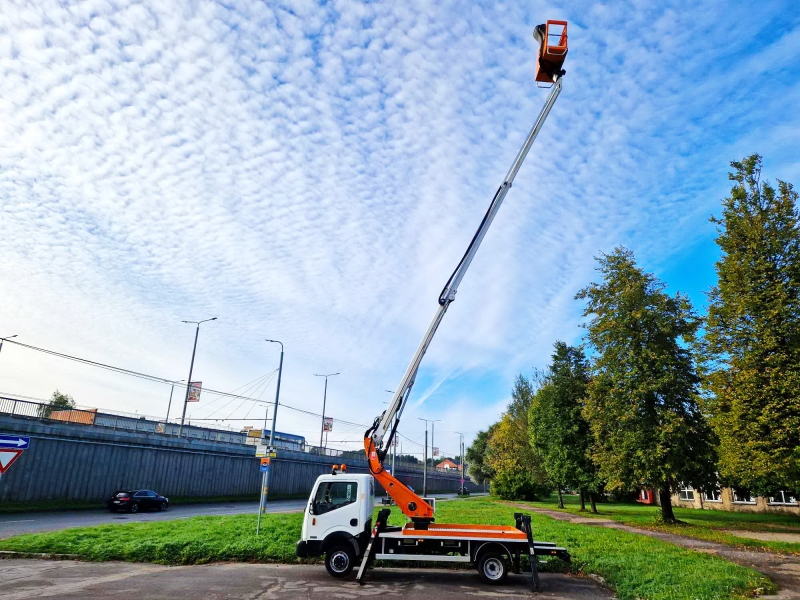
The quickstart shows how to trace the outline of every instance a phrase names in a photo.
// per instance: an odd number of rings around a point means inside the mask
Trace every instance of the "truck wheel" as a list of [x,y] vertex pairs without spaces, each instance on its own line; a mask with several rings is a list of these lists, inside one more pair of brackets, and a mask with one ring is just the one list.
[[507,577],[509,568],[507,562],[502,554],[498,552],[487,552],[481,556],[478,561],[477,568],[479,575],[484,582],[495,585],[502,583]]
[[342,578],[347,576],[353,569],[355,558],[352,547],[343,545],[339,545],[332,548],[327,552],[325,560],[325,567],[330,575],[337,578]]

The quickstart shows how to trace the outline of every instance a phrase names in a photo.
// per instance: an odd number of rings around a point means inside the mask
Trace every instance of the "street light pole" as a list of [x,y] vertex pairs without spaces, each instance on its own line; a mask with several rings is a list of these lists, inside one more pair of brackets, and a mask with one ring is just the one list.
[[460,448],[459,446],[460,454],[460,469],[461,475],[460,479],[461,481],[461,485],[459,494],[464,496],[464,449],[463,436],[464,434],[460,432],[456,432],[460,437]]
[[326,401],[327,391],[328,377],[329,377],[341,374],[337,372],[337,373],[321,375],[323,374],[315,374],[315,376],[324,377],[325,381],[323,404],[322,419],[320,437],[320,445],[319,443],[320,450],[323,446],[323,439],[325,420]]
[[[391,474],[396,477],[395,465],[395,461],[397,453],[397,436],[398,438],[397,430],[397,426],[395,424],[394,433],[393,445],[392,456],[392,461]],[[396,392],[389,390],[383,390],[388,393],[393,394]],[[396,424],[399,420],[399,415],[395,420]]]
[[179,431],[179,437],[182,435],[185,419],[192,379],[193,366],[196,352],[196,348],[199,334],[199,327],[201,323],[216,320],[217,317],[212,318],[200,321],[181,321],[184,323],[189,323],[196,324],[196,334],[194,342],[193,351],[190,366],[189,375],[187,381],[186,391],[184,404]]
[[430,420],[418,417],[418,420],[423,420],[425,423],[425,442],[423,456],[423,497],[427,495],[427,461],[428,439],[428,429],[427,427]]
[[[277,408],[278,408],[284,351],[284,347],[281,341],[267,339],[266,341],[272,343],[279,343],[281,346],[281,352],[279,365],[279,369],[272,425],[269,439],[268,452],[272,452],[273,448],[276,425]],[[262,486],[257,524],[257,535],[260,535],[260,522],[262,514],[265,512],[268,499],[269,479],[270,470],[266,470],[263,474],[262,481]],[[266,429],[268,414],[268,407],[265,413],[264,430]],[[270,456],[267,460],[272,460]]]
[[435,426],[435,422],[439,422],[442,420],[431,420],[431,453],[432,465],[433,467],[434,457],[434,453],[435,441],[434,436]]
[[171,387],[171,391],[169,399],[168,408],[166,417],[165,422],[165,427],[168,422],[170,412],[171,408],[171,403],[174,391],[174,388],[176,384],[177,383],[183,382],[185,380],[179,380],[178,382],[173,382]]

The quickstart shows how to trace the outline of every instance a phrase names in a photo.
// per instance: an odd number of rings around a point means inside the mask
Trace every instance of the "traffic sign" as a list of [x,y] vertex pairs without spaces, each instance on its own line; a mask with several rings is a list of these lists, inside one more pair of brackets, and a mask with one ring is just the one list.
[[22,454],[24,450],[16,449],[0,448],[0,475],[4,474],[10,467]]
[[268,458],[262,458],[260,461],[260,471],[263,472],[267,472],[269,471],[270,463],[270,458],[266,457]]
[[30,438],[16,435],[0,435],[0,448],[11,448],[24,450],[29,447]]

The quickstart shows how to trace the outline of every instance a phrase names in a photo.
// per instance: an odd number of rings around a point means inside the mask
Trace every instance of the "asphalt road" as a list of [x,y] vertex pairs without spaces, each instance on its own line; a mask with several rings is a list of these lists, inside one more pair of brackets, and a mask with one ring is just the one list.
[[[0,515],[0,539],[26,533],[53,531],[70,528],[129,522],[140,522],[181,519],[199,516],[220,516],[250,513],[256,515],[258,510],[258,502],[238,502],[234,503],[220,503],[175,505],[165,512],[146,512],[134,514],[120,513],[112,513],[106,510],[80,510]],[[305,499],[270,501],[267,505],[267,512],[302,512],[307,504]],[[435,495],[436,498],[455,498],[455,494]]]
[[592,580],[559,574],[541,574],[541,593],[532,594],[529,575],[510,575],[503,586],[484,585],[473,570],[394,569],[378,568],[367,571],[365,586],[359,586],[352,576],[341,581],[330,577],[323,566],[273,565],[230,563],[176,567],[142,564],[7,559],[0,561],[0,600],[52,597],[66,599],[145,598],[149,600],[248,600],[293,599],[322,600],[382,597],[409,600],[461,600],[465,597],[498,598],[539,598],[581,600],[606,600],[615,596]]

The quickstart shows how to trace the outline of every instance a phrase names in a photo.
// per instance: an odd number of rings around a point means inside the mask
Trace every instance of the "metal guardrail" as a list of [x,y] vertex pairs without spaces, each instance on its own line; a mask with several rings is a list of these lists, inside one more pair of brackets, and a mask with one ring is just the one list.
[[[0,396],[0,414],[59,422],[118,430],[178,437],[179,424],[142,416],[136,416],[129,413],[101,412],[95,409],[60,409],[49,404]],[[247,445],[247,432],[206,428],[188,424],[183,427],[183,438],[214,442],[220,442]],[[365,458],[360,450],[346,450],[302,444],[284,443],[277,441],[276,446],[280,449],[298,451],[313,455],[339,459],[345,463],[350,459],[361,460]],[[396,467],[423,471],[423,464],[397,459]],[[454,474],[454,470],[429,467],[428,473]]]

